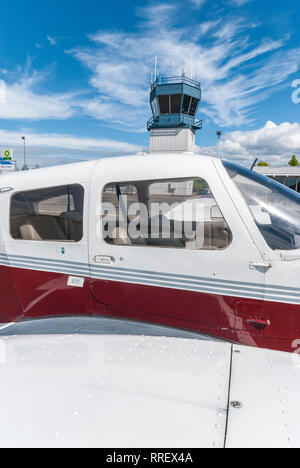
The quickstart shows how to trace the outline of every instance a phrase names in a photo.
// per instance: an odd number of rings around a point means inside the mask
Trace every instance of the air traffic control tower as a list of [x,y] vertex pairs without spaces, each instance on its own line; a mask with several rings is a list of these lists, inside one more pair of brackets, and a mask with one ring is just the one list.
[[201,87],[200,83],[187,77],[184,75],[177,77],[164,77],[160,76],[151,84],[150,103],[153,115],[147,124],[148,131],[150,131],[150,152],[193,152],[195,143],[195,132],[202,128],[202,121],[195,118],[201,99]]

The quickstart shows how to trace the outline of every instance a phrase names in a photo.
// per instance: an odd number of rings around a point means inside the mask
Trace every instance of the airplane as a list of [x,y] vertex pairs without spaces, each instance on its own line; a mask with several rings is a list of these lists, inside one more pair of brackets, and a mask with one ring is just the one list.
[[[276,182],[232,163],[204,156],[185,154],[145,154],[115,158],[109,158],[0,176],[1,235],[0,242],[1,301],[0,324],[28,318],[79,314],[113,316],[173,326],[196,331],[247,345],[293,352],[300,333],[300,291],[299,287],[300,257],[300,239],[299,224],[300,196]],[[158,200],[168,206],[164,214],[154,215],[151,229],[141,222],[141,206],[159,205]],[[115,217],[107,214],[106,205],[116,209]],[[192,227],[191,232],[183,232],[183,220]],[[131,205],[138,205],[138,215],[132,216]],[[198,239],[187,236],[199,230]],[[170,226],[169,232],[164,233],[167,220]],[[127,202],[129,214],[122,213]]]
[[150,152],[121,157],[110,157],[79,163],[0,175],[0,207],[1,211],[0,234],[0,324],[38,317],[73,315],[101,315],[161,324],[198,332],[251,346],[293,352],[297,349],[300,332],[300,195],[264,176],[230,162],[193,153],[196,132],[203,124],[195,118],[201,98],[201,85],[183,75],[176,78],[158,77],[151,86],[150,101],[153,114],[147,125],[150,135]]

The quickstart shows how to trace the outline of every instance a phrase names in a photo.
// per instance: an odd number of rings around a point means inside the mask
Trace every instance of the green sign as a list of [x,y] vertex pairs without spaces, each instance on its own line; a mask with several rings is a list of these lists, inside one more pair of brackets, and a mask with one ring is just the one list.
[[12,150],[8,149],[5,149],[3,152],[3,160],[7,161],[11,161],[13,159],[12,154]]

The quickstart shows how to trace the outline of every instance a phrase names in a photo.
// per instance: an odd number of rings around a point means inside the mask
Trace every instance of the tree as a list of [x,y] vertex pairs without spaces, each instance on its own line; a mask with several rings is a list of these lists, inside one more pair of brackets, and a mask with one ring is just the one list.
[[294,154],[291,160],[290,160],[288,164],[292,167],[296,166],[300,166],[300,164],[295,155]]
[[265,167],[270,165],[268,163],[264,161],[260,161],[257,165],[258,166],[262,166]]

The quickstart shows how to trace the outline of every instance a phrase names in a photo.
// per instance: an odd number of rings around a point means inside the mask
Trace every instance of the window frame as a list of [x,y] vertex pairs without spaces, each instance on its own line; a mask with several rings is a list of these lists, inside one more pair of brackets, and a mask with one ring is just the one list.
[[[10,194],[9,202],[8,219],[8,231],[10,239],[14,241],[41,243],[49,242],[54,243],[79,244],[83,240],[84,236],[84,214],[86,210],[85,206],[86,192],[85,187],[79,182],[72,183],[54,186],[40,187],[23,190],[18,190]],[[77,240],[53,240],[49,239],[33,240],[22,239],[14,238],[11,231],[12,209],[12,205],[13,199],[16,195],[31,192],[50,189],[53,189],[66,187],[70,186],[77,186],[81,188],[83,193],[82,212],[82,234],[80,240],[76,241]]]

